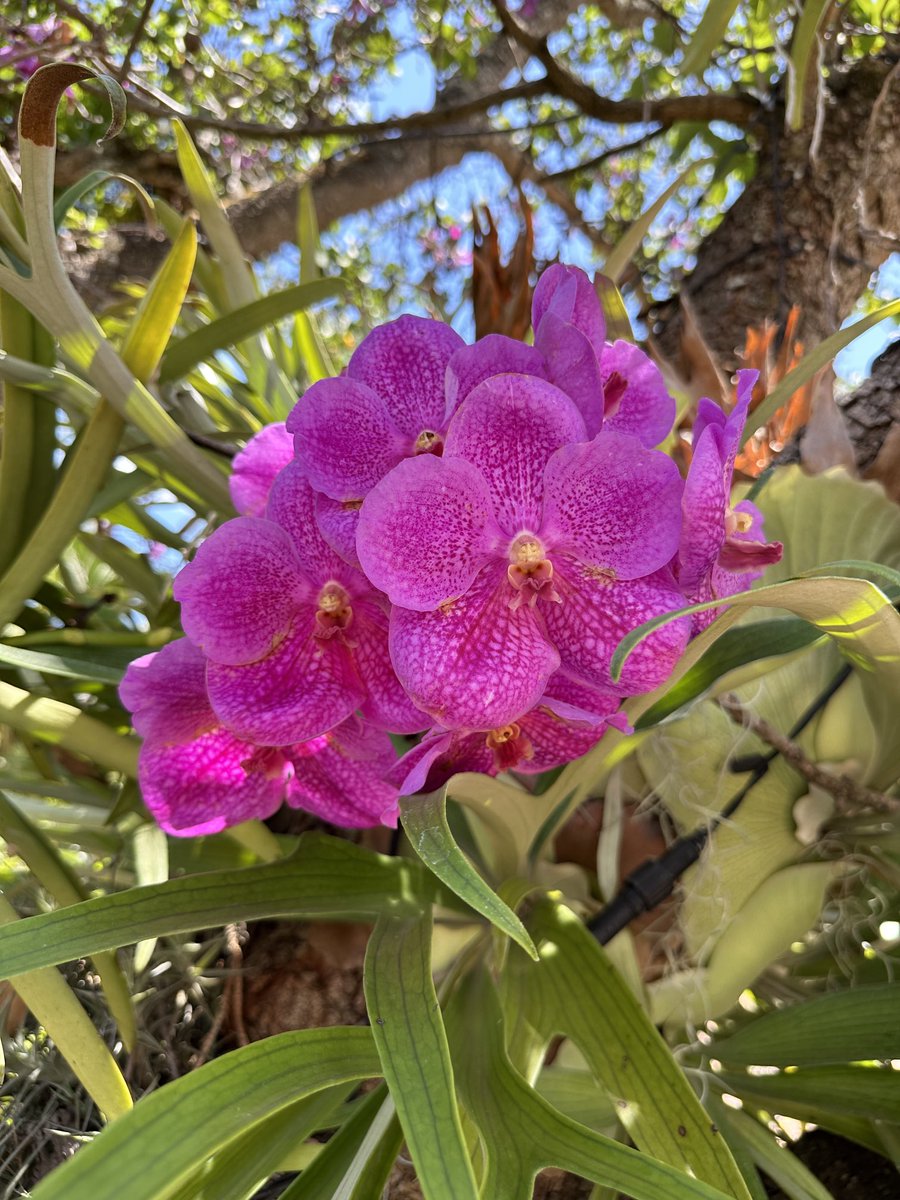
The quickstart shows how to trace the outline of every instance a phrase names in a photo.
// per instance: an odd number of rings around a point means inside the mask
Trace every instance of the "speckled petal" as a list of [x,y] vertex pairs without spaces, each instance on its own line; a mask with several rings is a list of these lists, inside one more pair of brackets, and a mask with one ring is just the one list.
[[391,656],[397,674],[416,704],[435,720],[448,728],[492,729],[509,723],[531,707],[543,692],[546,681],[559,664],[557,652],[548,644],[539,612],[529,604],[511,607],[512,591],[507,582],[504,566],[486,568],[464,596],[432,612],[416,612],[401,608],[392,609],[390,629]]
[[573,726],[546,705],[539,704],[519,722],[522,732],[531,744],[532,756],[521,760],[514,769],[524,774],[536,774],[575,760],[585,754],[599,741],[606,731],[607,725],[603,720],[593,727]]
[[290,806],[311,812],[331,824],[345,828],[366,828],[381,825],[396,827],[398,816],[398,789],[385,780],[385,775],[395,761],[393,747],[387,735],[375,729],[356,730],[354,720],[345,723],[326,736],[304,746],[294,746],[287,752],[295,769],[295,777],[290,783],[287,800]]
[[536,286],[532,303],[532,319],[534,330],[538,330],[546,314],[550,312],[574,326],[583,333],[599,355],[605,337],[605,322],[600,301],[587,274],[579,268],[558,263],[552,265],[543,272]]
[[287,427],[293,433],[297,459],[314,489],[336,500],[359,500],[412,449],[411,439],[399,430],[388,411],[384,400],[369,387],[351,378],[340,377],[318,381],[310,387],[291,413]]
[[585,425],[574,403],[556,387],[532,376],[505,374],[486,380],[473,390],[457,412],[448,429],[444,460],[462,458],[478,467],[487,483],[500,527],[512,537],[525,528],[536,533],[540,522],[543,492],[543,471],[555,450],[571,442],[587,440]]
[[689,620],[681,618],[663,626],[642,642],[627,660],[621,680],[614,685],[609,673],[612,656],[621,639],[640,624],[654,617],[687,606],[684,597],[674,586],[667,572],[660,572],[643,579],[615,583],[586,576],[578,562],[561,562],[555,578],[563,603],[544,606],[548,632],[559,652],[563,666],[571,673],[595,687],[617,689],[624,695],[637,694],[654,689],[669,676],[685,646],[690,628]]
[[438,321],[406,315],[375,329],[367,335],[353,354],[347,369],[347,376],[366,385],[381,397],[398,429],[414,440],[424,430],[437,431],[443,427],[445,408],[445,374],[450,357],[465,343],[454,330]]
[[352,581],[355,574],[323,536],[316,518],[316,494],[306,479],[301,465],[296,460],[281,472],[272,487],[266,517],[290,535],[294,553],[302,571],[317,591],[322,584],[333,579],[346,585]]
[[294,454],[293,440],[283,423],[276,423],[265,427],[252,437],[233,460],[229,486],[232,501],[239,514],[246,516],[260,517],[264,515],[270,489],[278,472],[292,460]]
[[545,361],[547,378],[571,398],[583,416],[588,437],[594,437],[604,422],[604,396],[601,369],[595,349],[588,337],[574,325],[561,319],[554,311],[548,311],[535,332],[535,344]]
[[252,819],[263,819],[273,814],[281,804],[285,789],[286,764],[269,771],[244,768],[254,749],[219,727],[185,743],[170,745],[147,741],[142,748],[139,760],[139,780],[144,801],[157,822],[170,834],[187,837],[211,834]]
[[363,702],[364,694],[349,651],[339,637],[324,641],[312,637],[313,615],[309,610],[297,619],[289,634],[277,649],[262,661],[245,666],[221,666],[211,662],[206,673],[211,705],[222,723],[239,737],[263,746],[281,746],[307,741],[323,734],[348,717]]
[[352,637],[354,662],[365,689],[366,699],[361,707],[361,715],[379,728],[402,734],[418,733],[428,726],[429,718],[413,702],[403,688],[391,664],[388,640],[388,616],[373,600],[354,603],[354,621],[350,632]]
[[589,567],[612,570],[617,578],[634,579],[648,574],[672,560],[678,548],[681,525],[680,503],[683,486],[677,467],[665,454],[647,449],[631,435],[604,431],[591,443],[565,446],[554,455],[546,469],[546,497],[542,530],[547,546],[569,550]]
[[188,637],[214,662],[235,665],[250,663],[265,657],[286,633],[299,607],[311,597],[311,585],[302,572],[289,535],[271,521],[247,517],[226,522],[201,545],[193,561],[178,574],[173,585],[174,598],[181,604],[182,625]]
[[396,604],[423,612],[465,592],[502,538],[494,520],[488,487],[477,468],[459,459],[426,455],[404,461],[366,497],[360,515],[357,538],[358,557],[368,578]]
[[725,516],[728,500],[720,442],[721,430],[715,425],[708,425],[694,444],[691,462],[685,482],[682,502],[683,520],[678,554],[677,575],[679,585],[687,596],[694,596],[717,560],[725,539]]
[[604,384],[605,400],[604,429],[632,434],[648,447],[655,447],[666,438],[670,431],[676,415],[676,401],[669,394],[661,372],[654,362],[636,346],[626,341],[618,340],[604,348],[600,364]]
[[119,689],[119,695],[124,706],[131,712],[134,728],[143,738],[169,742],[187,741],[217,724],[206,691],[206,661],[201,651],[185,638],[170,643],[157,652],[140,657],[129,664]]
[[500,374],[509,373],[532,375],[545,380],[546,372],[543,358],[536,348],[500,334],[488,334],[470,346],[464,346],[454,353],[447,368],[446,386],[447,420],[451,418],[461,403],[475,387],[487,379]]
[[356,542],[361,502],[338,502],[320,493],[316,496],[315,507],[315,515],[319,530],[327,543],[344,561],[358,569],[359,565]]
[[485,732],[449,731],[436,726],[422,741],[399,760],[387,777],[396,783],[402,796],[433,791],[442,786],[457,773],[471,771],[494,775],[496,771],[493,753],[487,746]]

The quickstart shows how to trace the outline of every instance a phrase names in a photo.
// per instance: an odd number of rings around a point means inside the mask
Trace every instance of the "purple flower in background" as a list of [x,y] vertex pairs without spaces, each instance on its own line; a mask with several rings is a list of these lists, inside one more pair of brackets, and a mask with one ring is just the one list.
[[581,411],[590,437],[602,427],[632,434],[645,445],[653,448],[667,436],[677,409],[659,369],[643,351],[627,341],[605,342],[605,323],[599,299],[587,275],[578,268],[556,264],[544,271],[534,292],[532,311],[535,345],[545,361],[544,376],[570,395]]
[[261,745],[280,746],[311,740],[333,728],[357,709],[378,728],[413,733],[427,723],[402,689],[389,663],[387,604],[361,573],[342,560],[321,537],[314,520],[314,497],[298,463],[283,469],[271,490],[265,518],[240,517],[224,524],[201,546],[194,560],[176,577],[173,593],[182,606],[182,624],[188,636],[208,657],[207,686],[212,707],[224,725],[240,737]]
[[611,725],[625,732],[630,731],[623,713],[617,711],[621,700],[618,695],[585,687],[558,672],[551,680],[540,702],[516,721],[495,729],[465,729],[449,730],[437,725],[394,766],[388,777],[406,795],[438,789],[458,772],[474,771],[492,775],[511,770],[527,774],[540,773],[582,756],[597,743]]
[[[515,721],[537,703],[560,664],[586,684],[609,689],[609,661],[621,637],[645,619],[683,606],[683,597],[665,567],[678,549],[682,482],[673,461],[626,434],[606,431],[589,443],[581,412],[557,387],[531,376],[507,374],[488,379],[472,390],[450,423],[442,459],[431,456],[404,461],[370,492],[362,508],[356,545],[365,573],[393,602],[390,645],[395,670],[418,706],[447,728],[496,729]],[[630,658],[619,686],[623,695],[648,690],[667,677],[688,636],[685,622],[672,622],[647,639]]]
[[372,728],[363,731],[354,719],[312,742],[283,748],[261,747],[240,739],[223,727],[210,706],[205,686],[206,660],[197,648],[185,638],[131,663],[120,688],[121,701],[132,711],[135,728],[144,738],[139,760],[139,780],[146,805],[163,829],[179,837],[212,834],[242,822],[271,816],[283,802],[310,811],[335,824],[352,827],[397,823],[397,790],[383,779],[395,756],[388,736]]
[[293,440],[284,423],[277,423],[265,427],[253,436],[234,458],[229,483],[231,498],[236,510],[243,516],[259,517],[264,515],[271,487],[280,471],[293,460]]
[[[729,506],[734,465],[758,372],[747,370],[738,372],[737,401],[728,418],[718,405],[707,399],[701,399],[695,424],[693,452],[683,494],[683,530],[674,572],[679,584],[691,603],[701,603],[725,597],[748,588],[760,577],[765,567],[781,560],[782,544],[765,542],[760,511],[748,500]],[[694,633],[707,627],[719,613],[715,609],[693,615]]]

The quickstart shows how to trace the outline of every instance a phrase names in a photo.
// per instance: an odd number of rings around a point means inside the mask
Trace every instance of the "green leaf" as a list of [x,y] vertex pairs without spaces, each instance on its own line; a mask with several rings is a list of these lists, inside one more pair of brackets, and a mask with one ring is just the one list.
[[831,1194],[790,1150],[779,1145],[770,1131],[749,1114],[726,1107],[715,1095],[709,1098],[718,1122],[739,1145],[743,1147],[753,1162],[793,1200],[836,1200]]
[[724,1071],[716,1075],[722,1086],[746,1099],[755,1098],[760,1107],[787,1115],[801,1114],[801,1119],[815,1120],[815,1114],[826,1112],[896,1123],[900,1122],[900,1071],[875,1066],[846,1065],[804,1068],[764,1075]]
[[380,1196],[402,1143],[403,1136],[385,1085],[381,1084],[360,1102],[351,1115],[331,1138],[312,1164],[282,1193],[281,1200],[366,1200],[372,1196]]
[[148,1096],[39,1184],[33,1193],[34,1200],[167,1200],[190,1174],[219,1149],[293,1103],[322,1089],[378,1075],[380,1068],[370,1029],[333,1027],[278,1034],[232,1052],[180,1078]]
[[[148,886],[165,882],[169,877],[168,840],[164,831],[155,824],[144,824],[135,829],[131,837],[131,847],[134,864],[136,882],[138,886]],[[149,965],[156,943],[155,937],[138,942],[135,949],[134,970],[137,976]]]
[[446,787],[430,794],[400,798],[401,821],[412,848],[433,873],[459,897],[524,949],[533,959],[537,954],[530,937],[521,921],[490,887],[461,852],[452,835],[446,816]]
[[900,981],[844,990],[812,998],[754,1019],[731,1037],[715,1042],[711,1055],[728,1065],[759,1065],[807,1067],[841,1064],[866,1060],[900,1058]]
[[339,294],[343,286],[340,280],[324,279],[292,286],[251,302],[170,343],[169,348],[163,356],[159,372],[159,383],[170,383],[182,377],[199,363],[211,357],[216,351],[232,346],[265,328],[285,316]]
[[820,631],[801,618],[781,618],[776,620],[743,624],[722,634],[698,661],[693,664],[670,689],[635,722],[635,729],[645,729],[657,724],[708,690],[719,678],[738,668],[760,660],[791,653],[810,645],[823,637]]
[[600,946],[567,908],[544,900],[533,908],[529,923],[541,953],[540,966],[532,966],[516,955],[510,970],[510,1002],[547,1039],[557,1032],[573,1039],[593,1073],[616,1103],[617,1115],[638,1148],[735,1196],[746,1197],[745,1185],[726,1145],[712,1129],[710,1120],[657,1030]]
[[[680,666],[679,678],[726,629],[735,622],[745,608],[760,607],[784,609],[808,621],[836,640],[850,657],[870,670],[886,669],[900,661],[900,616],[882,592],[873,584],[865,580],[835,576],[821,576],[795,579],[679,610],[682,615],[721,607],[726,611],[692,643]],[[679,614],[671,613],[644,623],[621,640],[613,656],[610,673],[617,680],[630,653],[654,630],[674,619]]]
[[6,977],[139,941],[229,922],[279,916],[364,920],[374,918],[399,897],[426,899],[432,894],[431,882],[417,862],[379,855],[340,839],[306,833],[293,856],[264,866],[189,876],[90,900],[56,912],[37,915],[0,932],[0,963]]
[[53,208],[54,224],[58,228],[63,224],[70,208],[86,195],[103,184],[115,180],[125,184],[134,191],[144,212],[145,219],[149,222],[154,220],[154,200],[139,182],[126,174],[104,170],[94,170],[75,182],[56,198]]
[[709,0],[700,23],[692,36],[679,69],[679,74],[685,78],[695,74],[701,74],[710,64],[715,52],[721,44],[733,15],[738,6],[738,0]]
[[606,259],[602,271],[613,283],[617,283],[634,256],[639,249],[653,222],[665,206],[677,193],[697,169],[710,163],[713,159],[703,159],[691,163],[624,232]]
[[807,352],[797,365],[779,383],[760,405],[753,411],[753,420],[747,423],[742,440],[742,445],[752,436],[755,430],[769,421],[776,411],[787,403],[794,392],[811,380],[817,372],[829,364],[838,353],[857,338],[874,326],[891,317],[900,315],[900,298],[883,305],[822,341],[812,350]]
[[551,1107],[514,1069],[505,1050],[503,1016],[492,982],[483,968],[476,968],[464,978],[450,1001],[445,1018],[459,1086],[466,1110],[480,1131],[486,1171],[481,1186],[481,1196],[493,1200],[521,1200],[531,1194],[535,1174],[545,1166],[558,1166],[595,1182],[614,1187],[634,1200],[725,1200],[726,1193],[578,1124]]
[[0,661],[10,667],[53,675],[117,685],[121,680],[124,672],[123,668],[108,665],[74,653],[46,653],[0,642]]
[[365,958],[365,989],[367,1009],[382,1067],[417,1173],[418,1181],[427,1200],[443,1200],[451,1195],[455,1200],[477,1200],[478,1191],[466,1148],[455,1094],[453,1073],[439,1004],[432,981],[430,952],[432,927],[430,911],[405,915],[402,910],[381,915],[370,938]]
[[804,0],[791,41],[791,50],[789,60],[787,108],[786,116],[788,128],[793,131],[798,131],[802,128],[806,83],[810,57],[815,47],[818,29],[830,6],[830,0]]
[[[59,971],[51,967],[32,970],[16,979],[14,988],[37,1019],[47,1030],[65,1060],[107,1120],[112,1120],[127,1112],[133,1103],[128,1087],[109,1049],[93,1025],[89,1016]],[[17,930],[25,924],[5,898],[0,895],[0,933]],[[58,913],[63,914],[72,909],[61,909]]]
[[145,382],[150,379],[162,357],[177,321],[192,278],[197,249],[197,233],[192,223],[186,222],[182,227],[169,252],[147,288],[130,325],[120,352],[124,361],[137,378]]
[[599,273],[595,278],[595,284],[601,303],[606,326],[605,337],[607,341],[623,340],[634,343],[635,338],[628,313],[621,293],[612,280],[605,275]]

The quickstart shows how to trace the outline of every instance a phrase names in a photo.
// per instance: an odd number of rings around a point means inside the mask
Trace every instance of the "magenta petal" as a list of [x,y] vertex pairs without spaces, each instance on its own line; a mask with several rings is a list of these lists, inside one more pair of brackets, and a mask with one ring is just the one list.
[[556,387],[532,376],[504,374],[486,380],[471,392],[450,423],[446,440],[444,460],[462,458],[478,467],[487,482],[500,526],[509,534],[515,534],[524,528],[536,531],[540,523],[544,468],[555,451],[570,442],[586,440],[584,421],[572,401]]
[[473,389],[485,380],[499,374],[510,373],[530,375],[546,379],[546,374],[543,357],[534,347],[500,334],[488,334],[473,345],[462,347],[454,353],[447,368],[446,387],[446,415],[448,420]]
[[694,446],[690,467],[684,485],[683,502],[683,524],[678,555],[677,573],[679,585],[687,596],[693,597],[717,560],[725,539],[725,517],[728,498],[718,428],[707,426]]
[[639,644],[626,662],[621,679],[614,685],[609,672],[612,655],[623,637],[645,621],[686,606],[685,597],[675,588],[667,572],[658,572],[649,577],[633,581],[612,582],[584,576],[579,563],[571,561],[560,564],[555,579],[563,603],[544,606],[548,633],[559,651],[562,664],[568,671],[591,685],[602,689],[615,687],[624,695],[638,694],[656,688],[669,676],[684,648],[690,629],[689,619],[681,618],[664,625]]
[[386,593],[393,603],[424,612],[465,591],[502,538],[494,520],[488,487],[478,470],[466,461],[425,455],[402,462],[366,497],[360,515],[356,547],[363,569],[375,587]]
[[542,623],[534,607],[526,604],[511,608],[512,591],[502,568],[489,568],[483,572],[464,596],[432,612],[418,612],[396,607],[391,613],[390,636],[391,657],[398,676],[416,704],[447,728],[490,729],[508,724],[530,708],[542,694],[546,681],[559,664],[557,652],[548,644]]
[[570,551],[589,567],[612,571],[617,578],[630,579],[646,575],[669,562],[677,552],[681,527],[680,503],[683,486],[677,467],[665,454],[647,449],[632,436],[603,430],[592,443],[565,446],[554,455],[547,468],[543,534],[551,550],[556,546]]
[[361,708],[362,715],[380,728],[396,733],[416,733],[428,726],[430,720],[413,702],[403,688],[391,664],[388,641],[388,616],[373,602],[360,601],[354,605],[354,620],[351,631],[354,644],[353,650],[355,665],[366,692],[366,699]]
[[388,412],[399,429],[413,440],[424,430],[437,431],[443,427],[445,408],[445,374],[450,357],[465,343],[450,327],[438,321],[406,315],[375,329],[365,337],[352,356],[347,371],[348,377],[368,386],[384,400]]
[[433,791],[442,786],[457,773],[471,771],[494,775],[496,771],[493,754],[487,745],[485,732],[463,731],[449,731],[436,727],[396,763],[388,778],[397,782],[401,795],[409,795]]
[[384,400],[370,388],[352,378],[341,377],[319,381],[311,386],[291,413],[288,426],[294,436],[297,459],[314,489],[338,500],[360,499],[411,450],[411,438],[402,434],[389,414]]
[[317,586],[333,579],[345,584],[353,575],[346,563],[323,537],[316,519],[317,498],[305,476],[301,466],[296,460],[281,472],[272,487],[267,510],[267,518],[289,534],[292,542],[294,555],[303,573]]
[[149,810],[164,830],[179,837],[212,834],[251,819],[263,819],[275,812],[280,805],[284,794],[286,767],[273,771],[245,770],[242,764],[250,759],[254,749],[222,729],[216,728],[186,743],[170,745],[147,741],[142,748],[139,761],[139,780],[143,798]]
[[602,721],[593,727],[573,726],[548,707],[540,704],[519,722],[522,733],[531,744],[531,756],[522,758],[513,769],[524,774],[535,774],[575,760],[585,754],[599,741],[606,731],[606,722]]
[[548,379],[566,393],[574,402],[584,418],[588,438],[595,436],[604,422],[604,397],[601,368],[595,349],[588,337],[572,324],[563,320],[554,311],[548,311],[535,332],[535,345],[545,360]]
[[277,649],[261,661],[245,666],[225,666],[209,663],[207,681],[212,708],[223,724],[238,736],[263,746],[282,746],[307,741],[325,733],[350,715],[362,702],[364,695],[348,649],[338,637],[324,642],[312,636],[313,620],[304,614]]
[[648,355],[629,342],[618,340],[604,348],[600,364],[604,383],[605,397],[604,429],[633,434],[647,447],[654,447],[664,440],[670,431],[676,415],[676,401],[669,395],[662,373]]
[[319,493],[315,501],[315,514],[318,528],[328,545],[345,561],[358,569],[359,565],[357,550],[357,531],[361,506],[359,502],[339,502]]
[[206,692],[206,661],[201,651],[185,638],[170,643],[157,652],[143,656],[130,663],[119,688],[119,695],[124,706],[131,712],[134,728],[143,738],[169,742],[188,741],[217,723]]
[[311,588],[301,571],[289,534],[269,521],[250,517],[233,519],[220,527],[201,545],[195,557],[174,579],[173,594],[182,607],[182,625],[187,635],[213,661],[234,665],[249,663],[264,657],[283,637],[300,605],[311,596]]
[[353,731],[353,722],[347,722],[326,736],[305,745],[294,746],[287,752],[294,766],[295,776],[290,785],[287,800],[290,806],[311,812],[329,823],[346,828],[366,828],[379,825],[396,826],[398,815],[398,791],[383,778],[396,759],[388,736],[376,730]]
[[588,276],[579,268],[562,264],[554,264],[544,271],[537,283],[532,302],[532,323],[536,334],[548,312],[573,325],[585,336],[599,356],[605,335],[605,322],[600,301]]
[[694,445],[698,444],[700,438],[706,429],[711,427],[715,430],[714,439],[722,459],[726,482],[726,489],[730,493],[731,475],[752,399],[752,390],[759,377],[759,371],[745,369],[737,372],[736,399],[735,406],[727,417],[719,405],[707,398],[700,399],[692,433]]
[[234,459],[229,484],[230,495],[235,508],[241,515],[259,517],[264,514],[270,488],[279,471],[292,460],[294,452],[292,439],[283,423],[276,423],[265,427],[252,437]]

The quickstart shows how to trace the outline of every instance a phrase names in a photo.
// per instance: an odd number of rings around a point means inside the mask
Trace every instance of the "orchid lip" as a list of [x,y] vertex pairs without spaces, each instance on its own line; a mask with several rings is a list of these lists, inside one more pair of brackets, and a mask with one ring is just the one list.
[[315,636],[321,639],[327,639],[344,630],[351,624],[353,615],[347,591],[343,586],[333,580],[326,583],[321,590],[317,601],[316,624]]
[[443,437],[440,433],[429,429],[425,429],[419,433],[414,444],[414,455],[427,454],[433,454],[440,457],[443,453],[444,444]]
[[523,532],[514,539],[509,548],[510,565],[507,570],[508,581],[516,591],[520,592],[527,587],[533,592],[531,599],[532,604],[540,591],[546,593],[546,598],[553,600],[559,599],[553,584],[553,565],[547,558],[545,549],[540,539],[532,533]]

